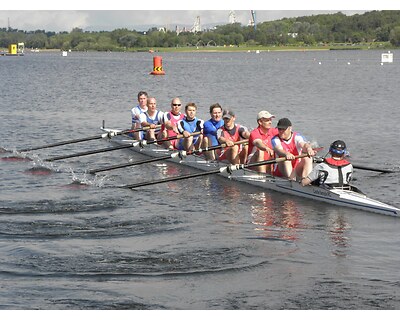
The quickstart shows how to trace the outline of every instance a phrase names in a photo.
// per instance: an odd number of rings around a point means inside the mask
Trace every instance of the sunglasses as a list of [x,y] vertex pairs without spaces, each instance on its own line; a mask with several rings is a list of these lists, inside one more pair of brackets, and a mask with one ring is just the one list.
[[174,104],[174,103],[171,105],[176,106],[181,106],[181,104]]

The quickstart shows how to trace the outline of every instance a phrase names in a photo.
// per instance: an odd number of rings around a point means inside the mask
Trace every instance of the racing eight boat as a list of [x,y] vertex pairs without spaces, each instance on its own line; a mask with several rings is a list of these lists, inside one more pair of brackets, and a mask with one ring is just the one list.
[[[144,141],[137,141],[124,134],[120,134],[121,130],[113,129],[109,129],[102,127],[101,129],[108,134],[110,141],[119,145],[132,146],[128,148],[134,151],[151,157],[160,158],[211,173],[216,173],[225,177],[231,180],[243,182],[265,189],[277,191],[283,193],[336,205],[392,216],[400,217],[400,209],[391,205],[370,198],[363,193],[356,187],[351,185],[341,188],[331,188],[315,185],[303,186],[298,182],[262,173],[249,169],[247,165],[231,165],[225,162],[205,160],[202,156],[195,154],[189,154],[181,151],[164,149],[156,144],[148,144]],[[151,183],[129,185],[125,187],[134,188],[151,184]],[[200,176],[203,174],[195,174],[190,177]],[[169,181],[180,179],[175,177]]]

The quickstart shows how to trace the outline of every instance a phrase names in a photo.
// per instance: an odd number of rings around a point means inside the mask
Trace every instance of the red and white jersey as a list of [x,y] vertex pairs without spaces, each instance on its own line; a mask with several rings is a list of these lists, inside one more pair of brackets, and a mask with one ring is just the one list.
[[[272,149],[271,139],[276,135],[278,134],[278,129],[276,128],[270,128],[266,134],[261,130],[260,126],[255,129],[251,131],[249,139],[249,157],[247,158],[251,159],[251,158],[258,149],[254,144],[254,140],[260,139],[264,145],[268,146],[267,147]],[[268,160],[270,158],[268,153],[266,151],[264,154],[264,160]]]
[[296,132],[292,132],[292,133],[291,137],[287,140],[282,139],[277,135],[272,138],[271,142],[274,149],[275,150],[280,148],[281,147],[286,151],[291,153],[294,155],[300,155],[301,153],[303,144],[307,142],[302,135]]
[[217,131],[217,136],[218,140],[222,135],[225,139],[235,142],[236,142],[246,138],[243,137],[243,133],[247,131],[247,128],[239,124],[235,124],[235,126],[230,130],[229,130],[224,126],[220,127]]
[[[307,142],[302,135],[296,132],[292,132],[291,137],[287,140],[281,139],[278,135],[274,136],[271,142],[273,147],[275,151],[281,147],[286,151],[296,156],[302,153],[303,144]],[[281,176],[282,174],[279,169],[278,164],[274,164],[274,175]],[[293,169],[297,166],[301,159],[295,159],[291,161]],[[280,157],[277,153],[275,157]]]
[[[180,113],[178,115],[174,115],[170,110],[169,112],[165,112],[164,115],[162,130],[166,129],[165,128],[165,123],[169,121],[171,122],[172,126],[177,126],[177,123],[184,118],[184,114]],[[167,131],[167,136],[169,137],[178,135],[177,134],[177,133],[170,129],[168,130]]]

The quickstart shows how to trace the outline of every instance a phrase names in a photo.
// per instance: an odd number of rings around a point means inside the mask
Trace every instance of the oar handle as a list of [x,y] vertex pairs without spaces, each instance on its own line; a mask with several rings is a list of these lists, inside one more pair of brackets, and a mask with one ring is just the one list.
[[[136,129],[126,130],[123,131],[119,134],[133,133],[142,131],[146,131],[151,129],[150,126],[146,126],[141,128]],[[163,125],[156,125],[155,128],[156,129],[161,127]]]
[[199,148],[199,152],[206,151],[209,151],[219,149],[232,147],[236,145],[244,144],[248,144],[248,139],[244,140],[242,140],[234,142],[232,146],[228,146],[227,143],[223,143],[219,145],[210,147],[208,147],[207,150],[205,150],[206,148],[200,149]]
[[[246,164],[243,165],[244,168],[249,168],[257,166],[272,164],[278,163],[286,161],[292,161],[285,157],[281,157],[279,158],[272,159],[270,160],[266,160],[258,162]],[[296,155],[294,158],[296,159],[308,157],[308,154],[299,154],[301,155]]]
[[[216,150],[224,148],[228,148],[232,146],[229,146],[225,143],[223,143],[223,144],[215,146],[200,148],[195,150],[189,151],[185,153],[182,153],[183,156],[195,154],[200,154],[204,152]],[[248,140],[247,139],[245,140],[241,140],[233,143],[233,146],[243,144],[248,144]]]
[[[146,146],[147,145],[165,142],[178,139],[184,138],[185,137],[181,134],[178,134],[178,135],[170,137],[165,138],[163,139],[150,141],[144,140],[137,141],[133,143],[133,146],[139,146],[142,148]],[[193,133],[192,133],[188,136],[195,136],[201,134],[201,132],[195,132]]]

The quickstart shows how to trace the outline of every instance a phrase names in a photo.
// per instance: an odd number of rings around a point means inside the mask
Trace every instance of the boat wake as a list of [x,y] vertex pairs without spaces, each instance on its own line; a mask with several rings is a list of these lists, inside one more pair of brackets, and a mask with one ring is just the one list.
[[49,163],[45,162],[40,158],[35,155],[30,158],[33,162],[33,167],[26,170],[25,171],[26,175],[27,174],[42,176],[47,176],[60,171],[55,167],[53,163]]
[[70,172],[72,175],[72,182],[69,184],[65,186],[65,187],[73,189],[77,189],[89,187],[91,186],[102,187],[104,186],[106,179],[107,181],[107,176],[97,176],[87,175],[85,172],[80,178],[78,175],[72,168],[70,168]]
[[12,152],[2,147],[0,147],[0,154],[8,153]]

